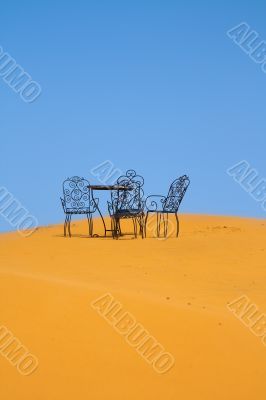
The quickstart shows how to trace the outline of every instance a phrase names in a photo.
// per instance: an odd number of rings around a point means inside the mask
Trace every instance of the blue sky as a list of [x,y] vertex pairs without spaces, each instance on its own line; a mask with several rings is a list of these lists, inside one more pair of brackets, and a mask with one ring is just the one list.
[[[245,21],[266,40],[265,12],[266,3],[259,1],[146,1],[47,1],[43,2],[29,1],[11,1],[2,3],[0,18],[1,47],[13,57],[42,87],[42,94],[33,104],[26,103],[0,78],[1,132],[0,181],[38,220],[41,225],[62,221],[64,217],[59,200],[62,182],[66,177],[76,175],[87,177],[91,183],[98,183],[90,173],[91,168],[105,160],[111,160],[116,168],[123,170],[133,168],[145,178],[145,194],[166,193],[172,180],[185,173],[191,177],[191,185],[181,208],[181,212],[248,216],[265,218],[265,211],[225,172],[229,167],[244,159],[258,171],[261,178],[266,178],[265,157],[265,118],[266,74],[226,34],[227,30]],[[10,230],[10,225],[0,216],[0,230]],[[105,197],[100,204],[105,210]]]

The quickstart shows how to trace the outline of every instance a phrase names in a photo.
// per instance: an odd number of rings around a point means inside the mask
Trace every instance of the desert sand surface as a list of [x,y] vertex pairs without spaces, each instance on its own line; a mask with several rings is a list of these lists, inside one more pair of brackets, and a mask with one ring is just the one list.
[[[180,215],[180,237],[161,240],[149,237],[145,240],[125,236],[118,240],[100,237],[87,238],[87,225],[85,221],[75,221],[72,230],[73,238],[64,238],[62,225],[43,227],[26,239],[16,233],[0,234],[0,325],[8,328],[38,359],[38,368],[31,375],[23,376],[4,356],[0,355],[0,371],[1,377],[0,398],[4,400],[86,400],[134,400],[261,400],[265,398],[266,386],[266,345],[228,309],[228,304],[245,294],[258,308],[262,314],[266,312],[266,260],[266,220],[216,216]],[[90,304],[106,293],[110,294],[174,357],[175,363],[169,371],[159,374]],[[93,231],[102,235],[102,225],[100,220],[96,220]]]

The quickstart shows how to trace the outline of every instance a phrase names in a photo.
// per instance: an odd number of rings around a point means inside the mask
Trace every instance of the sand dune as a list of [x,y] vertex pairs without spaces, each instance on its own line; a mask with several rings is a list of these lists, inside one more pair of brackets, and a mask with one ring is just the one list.
[[[87,239],[87,224],[83,221],[74,222],[72,239],[62,237],[62,225],[39,228],[31,237],[23,238],[15,233],[0,235],[0,281],[1,311],[0,325],[8,328],[39,361],[38,369],[25,377],[0,353],[0,371],[2,378],[0,394],[2,400],[118,399],[188,400],[259,400],[265,397],[266,345],[228,309],[228,304],[242,295],[247,296],[256,305],[262,314],[266,312],[265,287],[266,221],[226,217],[182,215],[180,219],[180,239],[172,237],[167,240],[159,240],[152,238],[132,240],[128,235],[119,240],[100,237]],[[115,328],[92,307],[90,303],[107,293],[123,306],[124,312],[130,313],[164,349],[174,357],[175,363],[167,372],[160,374],[144,358]],[[102,235],[101,220],[96,220],[94,231]]]

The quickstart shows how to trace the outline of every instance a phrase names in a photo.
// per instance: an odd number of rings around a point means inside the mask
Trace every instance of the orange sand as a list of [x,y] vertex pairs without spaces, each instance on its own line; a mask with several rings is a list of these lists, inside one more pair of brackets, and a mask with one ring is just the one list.
[[[257,305],[262,313],[266,313],[265,285],[266,222],[261,220],[221,217],[182,215],[180,219],[180,237],[161,241],[152,238],[132,240],[129,235],[119,240],[100,238],[87,239],[87,226],[84,221],[76,222],[72,232],[77,235],[71,239],[62,237],[62,225],[41,228],[29,238],[22,238],[16,233],[0,235],[0,292],[1,300],[0,325],[5,325],[39,360],[39,368],[31,376],[22,376],[4,357],[0,355],[0,372],[1,376],[0,399],[7,400],[104,400],[189,400],[261,400],[265,398],[266,348],[258,337],[254,336],[225,306],[244,293]],[[175,365],[167,374],[159,375],[153,369],[90,305],[93,300],[109,291],[124,306],[175,358]],[[96,220],[94,232],[102,232],[101,221]]]

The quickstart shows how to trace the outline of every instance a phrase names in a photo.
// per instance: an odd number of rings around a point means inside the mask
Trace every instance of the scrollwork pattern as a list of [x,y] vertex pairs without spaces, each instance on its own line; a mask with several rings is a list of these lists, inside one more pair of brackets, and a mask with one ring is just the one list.
[[141,210],[143,203],[142,199],[144,195],[143,187],[144,183],[144,179],[133,170],[128,170],[125,175],[121,176],[117,180],[117,185],[122,186],[128,188],[128,190],[116,190],[112,191],[111,195],[112,205],[115,212],[120,210],[135,211]]
[[80,211],[85,211],[90,212],[90,207],[94,205],[90,195],[89,183],[86,179],[75,176],[67,179],[63,183],[63,190],[66,210],[72,212],[77,213]]
[[167,196],[163,204],[163,211],[165,212],[176,213],[188,187],[190,183],[189,177],[187,175],[183,175],[174,181],[171,185]]

